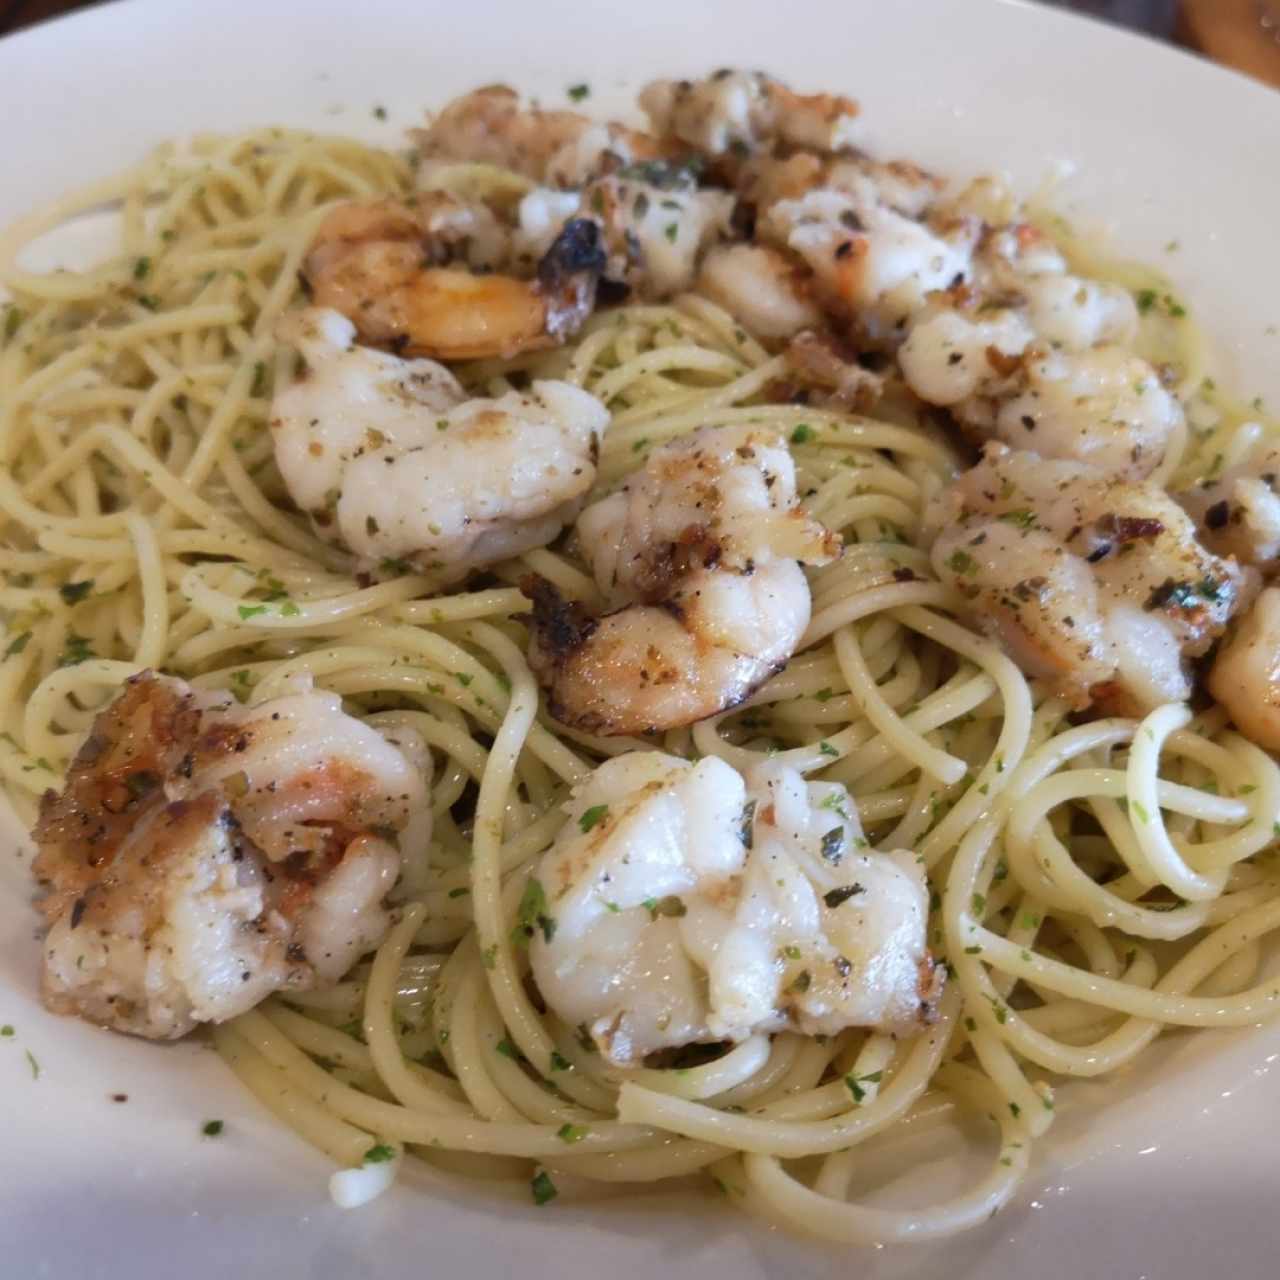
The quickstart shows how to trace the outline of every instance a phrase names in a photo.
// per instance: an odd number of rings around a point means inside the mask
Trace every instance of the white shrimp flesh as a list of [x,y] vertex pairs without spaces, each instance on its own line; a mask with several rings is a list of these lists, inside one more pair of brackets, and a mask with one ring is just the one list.
[[1270,577],[1280,568],[1280,446],[1262,436],[1237,460],[1223,469],[1220,456],[1210,463],[1209,473],[1176,497],[1196,522],[1204,542],[1220,554],[1234,556]]
[[473,570],[550,542],[576,514],[595,477],[595,461],[609,414],[591,394],[562,381],[534,381],[527,392],[510,392],[495,399],[469,399],[449,370],[429,360],[409,360],[355,344],[355,327],[337,312],[314,308],[289,316],[285,331],[301,353],[305,367],[297,380],[274,398],[271,422],[278,468],[296,504],[310,515],[320,535],[341,541],[370,569],[386,561],[404,561],[441,584],[458,581]]
[[586,509],[577,523],[577,538],[608,607],[597,617],[576,602],[566,602],[549,582],[534,578],[523,584],[534,601],[530,663],[545,685],[550,713],[562,722],[599,734],[634,733],[692,723],[736,705],[789,660],[809,621],[811,594],[801,564],[824,564],[842,551],[838,537],[807,517],[798,504],[794,464],[784,441],[776,433],[745,426],[700,429],[657,448],[619,490]]
[[417,136],[419,152],[427,167],[446,162],[488,164],[512,171],[552,188],[575,188],[622,166],[659,159],[670,150],[651,135],[614,123],[602,123],[576,112],[523,106],[515,90],[496,84],[467,93],[447,104]]
[[147,672],[135,677],[98,717],[70,769],[65,788],[44,794],[36,829],[35,875],[47,892],[40,905],[50,926],[44,947],[43,996],[50,1009],[152,1039],[173,1039],[203,1022],[234,1018],[274,991],[302,990],[335,982],[385,934],[391,919],[383,903],[400,870],[396,834],[412,826],[416,840],[428,839],[430,812],[422,773],[408,759],[424,749],[408,730],[395,731],[405,750],[343,711],[338,696],[308,689],[242,708],[231,694],[201,692],[175,679]]
[[1252,606],[1236,624],[1215,657],[1207,679],[1208,691],[1227,711],[1238,729],[1253,742],[1271,752],[1280,752],[1280,588],[1268,587],[1261,592]]
[[1177,504],[1156,485],[1120,481],[1102,469],[991,444],[978,465],[961,476],[936,502],[929,523],[938,531],[931,553],[934,570],[959,593],[976,624],[1001,642],[1026,673],[1041,678],[1075,707],[1095,704],[1119,714],[1138,714],[1162,703],[1187,699],[1191,691],[1189,660],[1204,654],[1254,589],[1253,577],[1234,562],[1214,555],[1197,542],[1194,525]]
[[944,975],[926,950],[928,889],[915,856],[906,852],[879,853],[868,850],[852,801],[840,783],[808,783],[792,768],[765,763],[744,776],[716,757],[692,763],[658,752],[632,752],[601,764],[568,805],[569,819],[541,864],[527,900],[538,907],[527,927],[534,978],[545,1001],[564,1022],[583,1028],[612,1064],[638,1066],[648,1054],[699,1042],[739,1041],[754,1032],[793,1029],[806,1034],[831,1034],[851,1026],[870,1026],[900,1034],[915,1031],[932,1019]]
[[673,138],[703,154],[713,157],[771,147],[776,143],[833,152],[852,146],[856,140],[858,104],[850,98],[827,94],[800,95],[764,73],[722,69],[700,81],[660,80],[650,83],[640,93],[639,102],[658,134]]

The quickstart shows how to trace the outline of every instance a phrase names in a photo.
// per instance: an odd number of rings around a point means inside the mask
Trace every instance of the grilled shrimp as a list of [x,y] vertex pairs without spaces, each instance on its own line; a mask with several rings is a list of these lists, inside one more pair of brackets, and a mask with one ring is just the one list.
[[1242,562],[1255,566],[1270,578],[1280,565],[1280,447],[1262,437],[1234,464],[1204,477],[1189,489],[1177,495],[1178,500],[1196,521],[1204,543],[1223,555],[1233,555]]
[[835,156],[800,150],[783,156],[759,153],[744,159],[732,176],[734,187],[742,200],[760,216],[781,200],[796,199],[819,189],[861,195],[872,189],[878,200],[897,213],[919,220],[932,208],[944,185],[940,179],[906,160],[882,162],[854,149]]
[[569,820],[537,870],[547,915],[531,939],[530,956],[535,980],[545,1001],[566,1023],[582,1025],[611,1064],[634,1067],[649,1053],[693,1043],[743,1039],[753,1032],[795,1029],[808,1034],[828,1034],[856,1025],[909,1034],[931,1020],[943,977],[926,950],[927,887],[913,854],[867,852],[852,801],[840,783],[808,783],[791,768],[766,763],[744,777],[714,756],[694,764],[657,752],[632,752],[601,764],[569,804]]
[[847,190],[815,189],[796,199],[779,200],[767,212],[756,229],[762,238],[797,255],[813,273],[815,290],[824,307],[846,322],[854,323],[868,341],[896,343],[903,336],[909,319],[922,310],[929,294],[958,286],[968,279],[977,226],[962,222],[937,232],[921,221],[902,215],[880,200],[874,184],[868,179],[849,183]]
[[530,662],[546,687],[551,714],[563,722],[600,734],[634,733],[692,723],[736,705],[789,660],[810,618],[809,586],[799,562],[823,565],[841,554],[839,538],[806,516],[797,504],[794,465],[784,443],[775,433],[744,427],[703,428],[654,450],[644,467],[619,490],[585,510],[577,523],[577,538],[610,610],[593,617],[579,604],[565,602],[550,583],[533,578],[524,585],[534,602]]
[[[389,200],[339,206],[321,225],[302,269],[315,304],[344,313],[357,327],[363,341],[394,347],[397,352],[448,360],[511,355],[555,345],[575,333],[592,310],[599,276],[605,262],[595,223],[577,218],[564,224],[538,264],[534,279],[434,264],[459,260],[486,267],[510,251],[491,213],[454,202],[441,206],[438,193],[429,193],[410,204]],[[472,218],[480,230],[472,236],[458,230]]]
[[100,713],[71,767],[64,790],[45,793],[33,837],[39,847],[33,870],[47,892],[40,905],[51,927],[44,948],[43,995],[50,1009],[149,1038],[172,1040],[202,1022],[234,1018],[277,989],[299,990],[335,981],[385,934],[390,918],[382,903],[400,871],[395,835],[410,826],[425,843],[430,815],[422,773],[405,757],[426,751],[413,733],[397,730],[400,747],[342,711],[338,696],[308,689],[243,709],[229,693],[200,693],[181,681],[147,672],[128,681],[119,697]]
[[820,324],[821,314],[810,296],[810,274],[804,267],[771,247],[741,243],[715,248],[707,256],[697,282],[698,291],[725,309],[745,328],[758,338],[765,340],[784,340]]
[[417,137],[420,154],[428,165],[440,162],[488,163],[523,175],[538,183],[560,188],[578,187],[621,166],[660,158],[668,150],[653,136],[613,123],[600,123],[576,112],[522,107],[517,92],[499,84],[467,93],[447,105]]
[[511,392],[496,399],[469,399],[448,369],[427,360],[408,360],[354,344],[355,326],[335,311],[312,308],[290,316],[283,329],[304,357],[305,374],[274,398],[271,421],[278,467],[296,504],[310,515],[320,535],[339,540],[369,566],[385,558],[406,559],[441,585],[464,578],[471,570],[550,542],[575,515],[594,479],[600,439],[609,417],[595,397],[565,382],[536,380],[526,392]]
[[[1142,480],[1160,464],[1171,437],[1183,421],[1182,409],[1147,362],[1110,342],[1077,351],[1064,341],[1049,347],[1037,341],[1035,306],[1024,309],[1001,308],[969,315],[950,307],[939,310],[914,326],[898,353],[905,383],[926,402],[951,408],[960,427],[978,442],[991,438],[1048,457],[1086,462],[1125,480]],[[1110,335],[1105,319],[1088,326],[1087,333]]]
[[1237,624],[1216,656],[1207,679],[1208,691],[1228,712],[1239,731],[1267,751],[1280,752],[1280,588],[1269,587],[1262,591],[1251,608]]
[[1252,576],[1232,560],[1215,557],[1197,542],[1193,523],[1169,496],[1153,485],[1123,482],[1099,469],[991,444],[980,462],[940,497],[929,523],[940,531],[930,553],[937,574],[961,593],[975,622],[1002,643],[1027,674],[1045,679],[1056,693],[1081,708],[1094,702],[1113,712],[1133,715],[1165,702],[1187,699],[1191,687],[1186,660],[1203,655],[1255,589]]
[[638,100],[658,135],[673,138],[712,158],[739,151],[751,151],[778,143],[824,151],[837,151],[854,144],[858,103],[846,97],[827,94],[800,95],[763,73],[723,69],[702,80],[656,80],[643,89]]

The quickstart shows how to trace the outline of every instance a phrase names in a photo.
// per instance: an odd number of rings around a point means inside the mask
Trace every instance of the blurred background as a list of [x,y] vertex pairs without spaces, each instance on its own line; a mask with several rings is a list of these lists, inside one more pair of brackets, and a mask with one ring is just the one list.
[[[1076,11],[1180,45],[1280,88],[1280,0],[1037,0],[1059,8]],[[0,36],[50,18],[90,6],[103,0],[0,0]]]

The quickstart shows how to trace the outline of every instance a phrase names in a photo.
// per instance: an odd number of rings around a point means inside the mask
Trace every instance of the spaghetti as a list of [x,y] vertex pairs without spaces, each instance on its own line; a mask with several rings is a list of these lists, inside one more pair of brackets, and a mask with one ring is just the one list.
[[[813,617],[799,654],[742,708],[649,742],[592,738],[546,718],[527,662],[521,576],[537,572],[570,596],[592,599],[592,582],[568,552],[546,547],[497,566],[484,586],[424,598],[424,580],[385,564],[380,582],[356,586],[347,553],[319,540],[288,504],[265,427],[272,393],[294,376],[294,356],[272,337],[276,320],[299,298],[298,269],[319,222],[337,200],[407,192],[413,175],[398,157],[346,140],[271,130],[163,149],[136,169],[25,224],[10,249],[106,200],[120,204],[121,252],[87,273],[12,274],[0,362],[0,505],[4,542],[0,773],[23,819],[62,773],[97,711],[126,677],[151,666],[259,704],[305,673],[374,725],[413,727],[435,756],[432,847],[405,850],[397,923],[380,948],[331,990],[277,997],[212,1033],[225,1062],[271,1111],[341,1166],[334,1197],[353,1205],[384,1188],[406,1154],[447,1170],[526,1184],[537,1203],[607,1184],[651,1184],[697,1174],[749,1212],[834,1240],[890,1242],[941,1236],[980,1223],[1011,1197],[1053,1119],[1057,1082],[1120,1070],[1170,1026],[1247,1026],[1275,1011],[1280,979],[1259,977],[1263,945],[1280,926],[1280,869],[1274,851],[1280,768],[1229,728],[1222,710],[1163,706],[1142,721],[1112,718],[1079,724],[993,645],[952,619],[958,601],[933,576],[917,539],[924,505],[951,473],[949,445],[915,409],[888,399],[876,418],[764,400],[783,364],[701,297],[599,312],[569,346],[504,362],[477,362],[458,371],[475,394],[501,395],[517,374],[564,378],[596,394],[612,411],[597,482],[608,488],[662,443],[699,426],[757,422],[790,438],[809,512],[845,537],[845,558],[812,574]],[[848,786],[873,844],[919,851],[933,890],[929,943],[952,971],[938,1022],[912,1041],[854,1029],[827,1039],[780,1032],[665,1066],[619,1071],[540,1005],[511,936],[527,875],[557,834],[568,790],[605,757],[652,744],[682,757],[715,754],[741,769],[766,754]],[[958,1198],[901,1211],[849,1202],[864,1143],[968,1116],[986,1117],[994,1138],[989,1173]],[[1242,415],[1200,397],[1200,430],[1171,453],[1164,480],[1186,450],[1228,448]],[[1187,373],[1186,399],[1203,377],[1188,324],[1147,329]]]

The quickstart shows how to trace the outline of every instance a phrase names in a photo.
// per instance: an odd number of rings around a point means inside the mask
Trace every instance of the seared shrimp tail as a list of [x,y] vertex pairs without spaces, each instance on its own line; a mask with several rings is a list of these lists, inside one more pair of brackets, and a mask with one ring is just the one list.
[[598,286],[607,261],[598,225],[589,219],[573,218],[566,223],[539,263],[537,269],[537,286],[546,302],[545,332],[560,342],[575,334],[593,310]]

